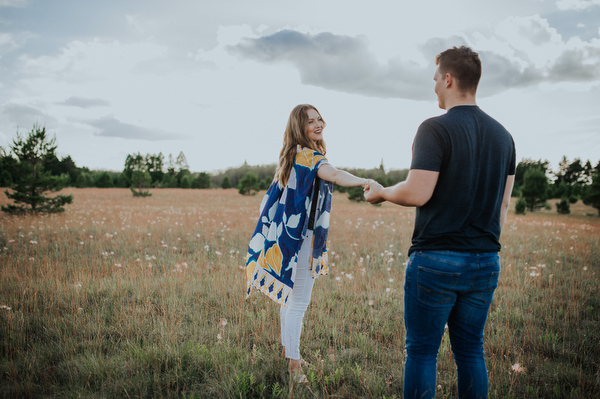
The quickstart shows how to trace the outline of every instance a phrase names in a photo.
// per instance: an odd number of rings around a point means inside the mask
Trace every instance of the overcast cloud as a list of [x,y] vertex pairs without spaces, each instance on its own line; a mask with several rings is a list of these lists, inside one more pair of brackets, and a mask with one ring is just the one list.
[[479,53],[484,64],[478,99],[480,106],[506,126],[515,138],[519,158],[548,159],[554,169],[563,155],[598,162],[600,151],[600,121],[597,110],[600,99],[600,0],[506,0],[502,2],[455,0],[443,13],[435,11],[447,3],[435,0],[405,3],[392,0],[380,0],[375,6],[358,0],[288,2],[221,0],[163,2],[158,0],[84,2],[73,0],[0,0],[0,146],[7,149],[17,131],[30,131],[35,123],[44,125],[57,139],[59,156],[71,155],[78,165],[98,169],[122,170],[126,156],[133,152],[174,154],[184,151],[192,171],[211,171],[242,165],[276,163],[288,114],[297,103],[314,103],[329,123],[325,134],[330,162],[339,167],[377,167],[383,159],[385,167],[399,169],[410,166],[410,150],[416,129],[423,119],[440,114],[433,90],[434,56],[447,48],[467,44]]

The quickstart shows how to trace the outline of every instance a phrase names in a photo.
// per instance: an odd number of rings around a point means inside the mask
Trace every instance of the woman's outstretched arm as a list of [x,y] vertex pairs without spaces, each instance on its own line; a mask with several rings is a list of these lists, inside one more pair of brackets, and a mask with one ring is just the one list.
[[323,180],[329,181],[334,183],[340,186],[347,187],[363,186],[364,187],[368,180],[366,179],[357,177],[346,171],[338,169],[329,164],[324,164],[319,167],[317,174]]

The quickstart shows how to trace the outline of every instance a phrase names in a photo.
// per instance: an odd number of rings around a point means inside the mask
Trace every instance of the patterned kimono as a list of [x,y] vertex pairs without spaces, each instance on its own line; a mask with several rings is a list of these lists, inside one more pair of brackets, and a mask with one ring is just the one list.
[[[315,187],[318,168],[322,163],[327,163],[326,158],[318,152],[308,148],[298,146],[296,158],[286,186],[281,188],[276,180],[272,183],[261,204],[259,220],[249,244],[246,263],[247,289],[247,298],[254,287],[278,303],[287,306],[288,296],[293,288],[299,251],[303,240],[307,235],[309,215],[313,207],[313,197],[317,201],[314,205],[315,212],[310,263],[313,278],[328,274],[326,241],[328,232],[333,184],[329,182],[318,179],[319,185]],[[312,194],[314,189],[318,190],[318,196]]]

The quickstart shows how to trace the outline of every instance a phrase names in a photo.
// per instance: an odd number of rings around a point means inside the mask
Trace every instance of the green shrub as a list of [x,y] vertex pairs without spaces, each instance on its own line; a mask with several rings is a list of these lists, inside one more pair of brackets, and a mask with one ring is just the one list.
[[560,214],[570,214],[570,204],[569,199],[563,197],[560,202],[556,203],[557,212]]

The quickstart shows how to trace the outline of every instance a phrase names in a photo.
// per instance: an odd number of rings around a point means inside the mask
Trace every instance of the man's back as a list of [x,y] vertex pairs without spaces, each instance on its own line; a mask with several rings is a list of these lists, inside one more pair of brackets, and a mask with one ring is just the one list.
[[426,120],[419,128],[413,146],[413,160],[410,168],[439,172],[439,178],[431,198],[424,206],[417,208],[413,245],[409,252],[417,250],[440,250],[494,252],[500,251],[500,214],[507,176],[515,173],[515,149],[513,139],[504,127],[476,106],[462,105],[451,108],[446,114]]

